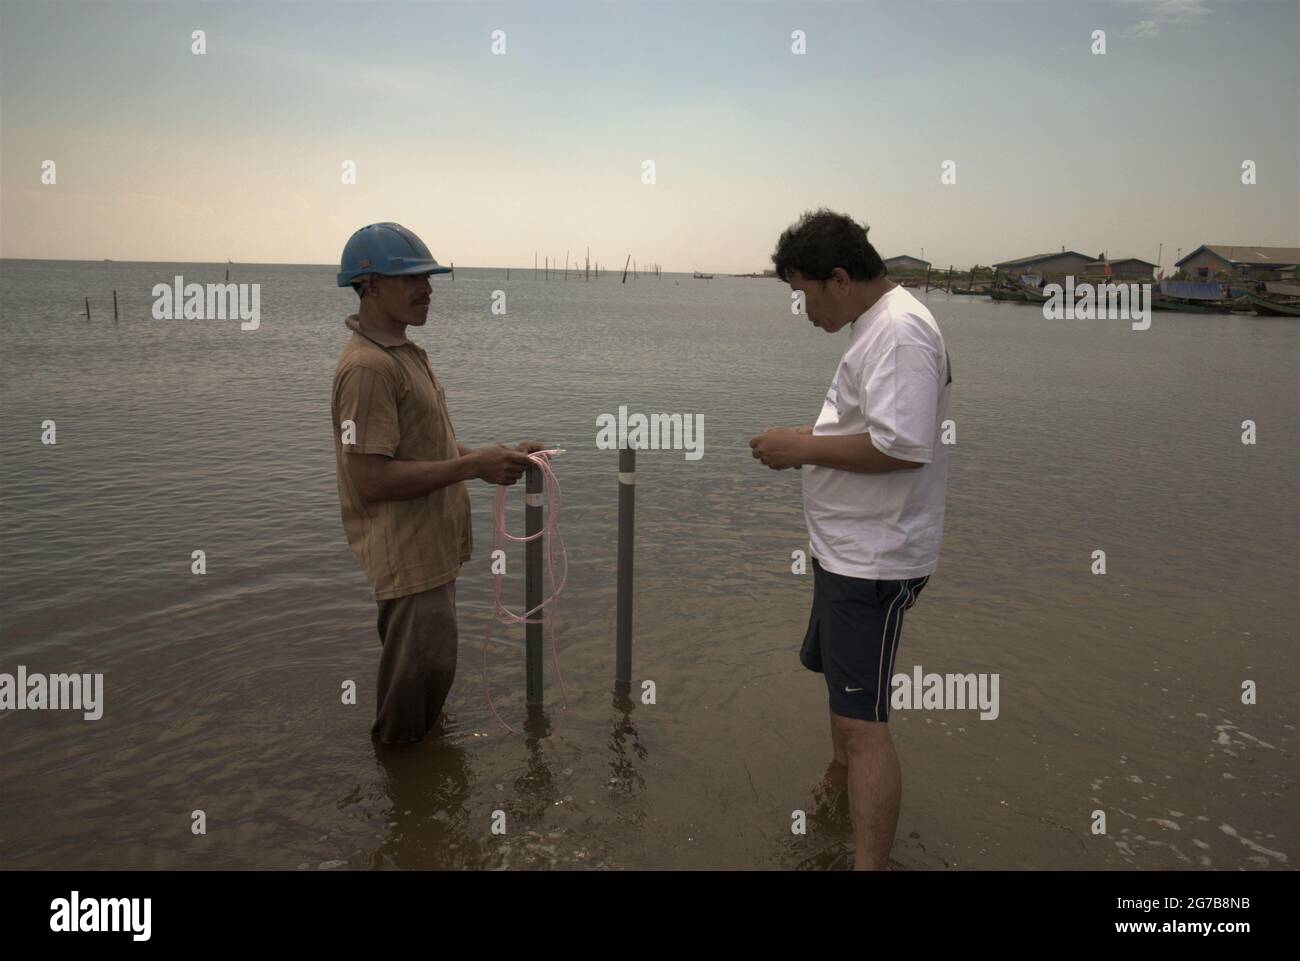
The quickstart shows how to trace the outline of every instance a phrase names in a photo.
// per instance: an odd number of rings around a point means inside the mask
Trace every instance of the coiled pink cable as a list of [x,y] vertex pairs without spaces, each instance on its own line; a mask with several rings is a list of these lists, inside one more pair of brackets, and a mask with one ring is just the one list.
[[[533,452],[529,458],[542,474],[546,513],[546,521],[542,530],[531,536],[516,537],[506,530],[506,502],[507,486],[497,486],[493,504],[493,553],[504,549],[506,541],[525,544],[541,536],[550,586],[549,595],[537,606],[518,615],[502,603],[502,574],[494,573],[494,593],[493,620],[503,624],[542,623],[552,654],[552,660],[561,689],[563,706],[567,710],[567,693],[559,663],[555,637],[556,633],[555,622],[559,596],[567,579],[567,553],[559,526],[562,504],[560,485],[550,465],[550,457],[563,452],[560,448]],[[484,695],[494,716],[511,734],[516,733],[496,710],[489,692],[486,671],[487,646],[491,635],[491,621],[489,621],[482,648],[481,673]],[[559,551],[562,562],[562,573],[557,584],[553,537],[559,541]],[[549,617],[544,611],[549,606]]]

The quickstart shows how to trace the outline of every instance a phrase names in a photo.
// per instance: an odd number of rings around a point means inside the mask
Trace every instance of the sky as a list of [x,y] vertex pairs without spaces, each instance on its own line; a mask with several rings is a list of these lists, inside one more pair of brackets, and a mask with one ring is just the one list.
[[[766,269],[780,231],[807,209],[826,206],[864,221],[881,256],[908,254],[963,267],[1065,248],[1087,253],[1171,263],[1203,243],[1300,246],[1300,3],[1198,0],[854,2],[349,2],[75,3],[0,0],[0,256],[12,258],[334,264],[353,229],[389,219],[415,230],[443,264],[532,267],[534,257],[584,257],[618,269],[626,256],[670,270],[740,272]],[[1254,161],[1256,184],[1242,184],[1242,162]],[[194,53],[194,30],[204,31],[205,53]],[[1094,53],[1096,30],[1105,31],[1105,54]],[[494,30],[504,34],[504,53],[493,53]]]

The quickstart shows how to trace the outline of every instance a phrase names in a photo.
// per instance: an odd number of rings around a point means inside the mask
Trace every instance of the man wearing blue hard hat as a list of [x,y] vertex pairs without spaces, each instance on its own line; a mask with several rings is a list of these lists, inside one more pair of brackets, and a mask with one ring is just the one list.
[[529,466],[528,452],[543,449],[543,444],[495,445],[473,450],[458,444],[447,409],[444,389],[431,369],[426,352],[406,338],[406,328],[426,324],[432,291],[430,275],[447,273],[416,234],[395,223],[377,223],[358,229],[344,247],[337,284],[354,287],[360,299],[359,310],[345,321],[352,334],[339,359],[333,382],[332,410],[338,491],[346,537],[373,589],[378,606],[378,629],[382,646],[373,737],[387,743],[420,740],[434,727],[455,676],[458,640],[454,585],[461,564],[471,559],[472,537],[467,480],[477,478],[492,484],[514,484]]

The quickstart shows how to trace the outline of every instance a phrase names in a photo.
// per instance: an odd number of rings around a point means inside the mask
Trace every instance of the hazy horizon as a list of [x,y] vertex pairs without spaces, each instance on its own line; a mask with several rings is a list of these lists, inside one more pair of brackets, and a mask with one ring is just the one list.
[[[419,3],[98,4],[7,2],[0,9],[0,107],[2,111],[0,256],[11,259],[331,265],[353,229],[393,219],[420,233],[440,262],[531,269],[533,256],[592,260],[619,271],[626,256],[674,272],[749,273],[766,269],[779,232],[807,209],[828,205],[866,222],[881,256],[910,255],[965,268],[1064,248],[1155,261],[1166,267],[1201,244],[1300,246],[1297,37],[1300,15],[1294,3],[1187,0],[1114,0],[1096,3],[608,3],[551,5]],[[1242,184],[1241,163],[1255,162],[1257,183]],[[1106,54],[1093,54],[1093,30],[1106,32]],[[956,163],[956,184],[941,184],[944,161]],[[205,53],[192,53],[192,31],[204,30]],[[343,184],[343,163],[356,163],[356,184]],[[42,184],[43,163],[53,160],[57,182]],[[644,161],[655,164],[655,184],[642,183]],[[494,31],[504,31],[505,54],[493,54]],[[791,52],[801,30],[806,53]]]

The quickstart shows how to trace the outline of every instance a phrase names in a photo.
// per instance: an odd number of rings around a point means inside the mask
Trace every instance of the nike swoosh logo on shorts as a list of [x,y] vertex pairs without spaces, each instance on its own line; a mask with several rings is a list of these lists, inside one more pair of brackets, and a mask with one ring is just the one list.
[[865,689],[861,687],[856,688],[852,688],[846,687],[845,690],[846,693],[853,693],[860,692]]

